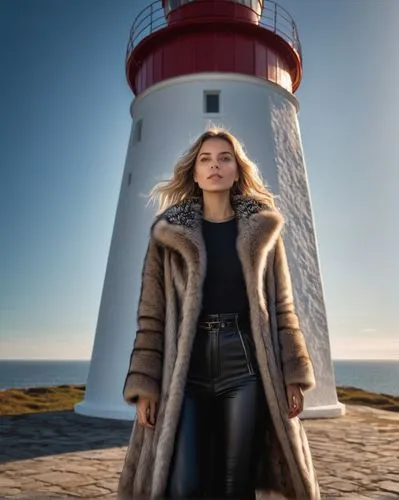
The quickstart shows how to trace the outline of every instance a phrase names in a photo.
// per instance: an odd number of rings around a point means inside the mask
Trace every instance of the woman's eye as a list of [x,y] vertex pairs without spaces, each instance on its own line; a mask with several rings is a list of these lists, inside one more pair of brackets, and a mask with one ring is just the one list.
[[[230,156],[225,156],[220,159],[223,161],[227,161],[231,160]],[[202,162],[209,161],[210,159],[211,158],[203,157],[199,160]]]

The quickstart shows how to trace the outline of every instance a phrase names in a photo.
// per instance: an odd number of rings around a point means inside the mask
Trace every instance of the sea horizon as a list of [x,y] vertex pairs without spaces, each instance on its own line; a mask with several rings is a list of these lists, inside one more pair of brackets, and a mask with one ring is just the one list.
[[[0,390],[17,389],[64,385],[86,385],[90,367],[91,359],[20,359],[0,359]],[[375,393],[399,396],[399,359],[344,359],[332,359],[336,387],[354,387]]]

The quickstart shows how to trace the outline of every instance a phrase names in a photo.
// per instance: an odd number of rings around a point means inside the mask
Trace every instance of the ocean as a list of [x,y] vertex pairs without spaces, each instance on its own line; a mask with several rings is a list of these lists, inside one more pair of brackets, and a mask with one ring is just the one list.
[[[54,361],[0,360],[0,390],[11,388],[23,388],[43,386],[50,386],[68,384],[85,384],[88,376],[90,362],[85,360],[81,361]],[[352,386],[378,393],[389,394],[399,396],[399,360],[390,361],[382,360],[337,360],[333,362],[337,386]]]

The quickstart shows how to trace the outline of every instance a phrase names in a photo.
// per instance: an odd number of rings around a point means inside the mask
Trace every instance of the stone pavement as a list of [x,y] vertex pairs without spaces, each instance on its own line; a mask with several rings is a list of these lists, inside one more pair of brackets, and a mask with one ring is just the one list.
[[[0,498],[53,497],[116,498],[117,481],[121,469],[132,424],[128,422],[92,418],[78,415],[71,411],[0,417]],[[378,499],[399,498],[399,414],[358,406],[347,406],[347,414],[342,418],[310,420],[303,421],[310,444],[316,469],[318,474],[323,499],[345,498],[352,499]]]

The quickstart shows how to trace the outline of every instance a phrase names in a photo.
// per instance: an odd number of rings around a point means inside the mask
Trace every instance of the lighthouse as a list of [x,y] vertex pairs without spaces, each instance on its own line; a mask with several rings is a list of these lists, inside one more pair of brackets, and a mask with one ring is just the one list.
[[171,177],[173,167],[179,156],[210,123],[227,128],[242,142],[249,156],[258,166],[266,183],[277,197],[277,205],[287,221],[284,236],[291,273],[295,304],[309,351],[314,365],[317,387],[305,395],[303,418],[327,418],[343,415],[344,407],[337,399],[314,220],[298,118],[299,105],[295,93],[302,80],[302,50],[296,26],[290,14],[275,2],[259,0],[156,0],[143,9],[134,20],[126,52],[126,73],[127,81],[135,97],[131,105],[132,126],[111,240],[84,400],[75,406],[75,411],[86,415],[130,420],[134,418],[134,408],[123,401],[122,391],[137,326],[136,315],[141,283],[141,271],[155,210],[147,204],[147,195],[156,182]]

